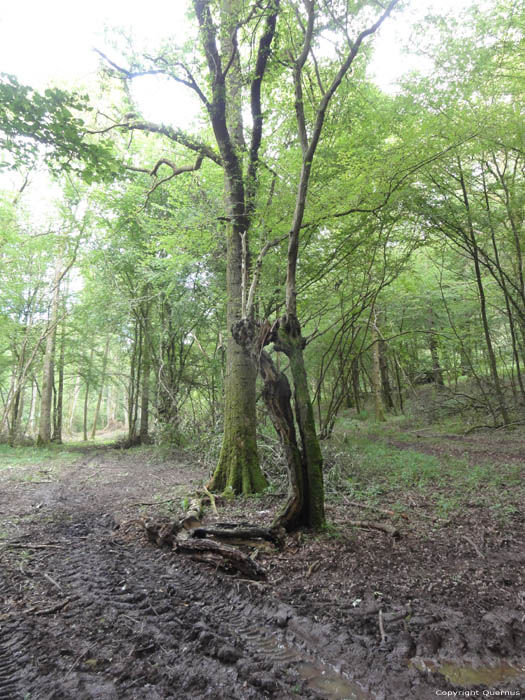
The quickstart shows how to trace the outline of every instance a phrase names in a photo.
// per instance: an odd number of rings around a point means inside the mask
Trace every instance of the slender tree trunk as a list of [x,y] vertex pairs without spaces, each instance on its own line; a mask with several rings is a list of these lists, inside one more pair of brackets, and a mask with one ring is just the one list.
[[60,349],[58,367],[58,388],[56,396],[56,403],[54,407],[53,418],[53,432],[52,441],[61,444],[62,442],[63,415],[64,378],[65,346],[65,324],[62,325],[60,340]]
[[463,173],[460,162],[458,161],[464,205],[466,210],[468,223],[468,233],[474,267],[480,305],[480,309],[484,334],[489,361],[489,365],[497,401],[504,424],[506,424],[510,422],[497,369],[497,365],[496,358],[492,343],[488,320],[486,298],[482,279],[478,248],[476,237],[474,230],[470,209],[470,205]]
[[88,404],[90,386],[91,382],[91,376],[94,353],[94,345],[91,348],[89,361],[87,375],[85,379],[85,393],[84,397],[83,418],[83,441],[87,441],[88,438],[87,433]]
[[382,422],[386,421],[381,384],[381,375],[380,360],[379,345],[380,339],[377,324],[377,316],[375,310],[372,313],[371,331],[372,341],[372,370],[371,374],[372,388],[374,399],[374,411],[376,420]]
[[106,372],[109,348],[110,338],[108,334],[106,341],[104,352],[103,359],[102,371],[100,381],[100,386],[97,399],[90,438],[93,440],[95,439],[97,425],[103,393],[104,388],[104,384],[106,376]]
[[80,375],[77,375],[74,388],[73,393],[70,400],[70,404],[68,414],[67,430],[70,435],[73,433],[73,425],[75,413],[76,406],[78,398],[80,392],[81,380]]
[[150,386],[151,362],[151,349],[150,306],[148,301],[146,300],[143,310],[143,320],[144,330],[143,337],[142,370],[141,396],[140,400],[141,404],[139,435],[141,444],[146,444],[150,442],[149,431],[149,408]]
[[39,431],[37,442],[38,445],[47,445],[51,440],[51,422],[52,396],[54,381],[54,372],[56,329],[58,318],[60,291],[61,268],[62,264],[60,255],[56,262],[53,294],[48,324],[49,330],[46,341],[46,345],[43,368]]
[[355,357],[352,361],[351,371],[353,392],[356,414],[360,414],[361,409],[360,380],[359,357]]
[[381,336],[378,341],[378,350],[379,364],[381,380],[382,394],[385,405],[389,410],[394,408],[394,404],[393,400],[389,374],[387,350],[387,344],[383,337]]
[[31,381],[31,387],[30,402],[29,409],[25,426],[23,430],[24,434],[32,434],[34,416],[35,402],[35,383],[33,379]]
[[435,322],[433,308],[429,306],[428,325],[429,331],[428,340],[432,363],[432,370],[435,383],[439,386],[444,386],[443,373],[439,360],[438,341],[435,331]]

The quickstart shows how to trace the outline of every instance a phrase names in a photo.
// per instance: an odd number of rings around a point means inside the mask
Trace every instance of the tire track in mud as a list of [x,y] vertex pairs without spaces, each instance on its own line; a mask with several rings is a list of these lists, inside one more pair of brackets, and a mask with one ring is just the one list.
[[[0,700],[18,700],[22,699],[21,687],[22,669],[27,662],[28,656],[26,636],[20,628],[19,623],[6,617],[5,621],[0,616]],[[5,600],[11,594],[12,590],[2,576],[0,580],[0,599]]]
[[20,688],[21,675],[20,670],[27,656],[24,641],[24,635],[17,631],[15,625],[11,624],[7,625],[2,625],[0,632],[0,700],[19,700],[22,696]]
[[256,585],[221,576],[171,552],[117,542],[105,519],[89,517],[61,525],[53,536],[66,548],[46,555],[42,569],[55,583],[50,602],[70,601],[52,617],[38,618],[31,629],[32,673],[22,684],[22,690],[32,698],[103,698],[107,700],[114,698],[172,698],[178,700],[203,698],[245,700],[298,698],[348,698],[360,700],[371,697],[329,665],[331,659],[343,658],[344,645],[351,639],[312,621],[296,617],[292,607],[279,603]]

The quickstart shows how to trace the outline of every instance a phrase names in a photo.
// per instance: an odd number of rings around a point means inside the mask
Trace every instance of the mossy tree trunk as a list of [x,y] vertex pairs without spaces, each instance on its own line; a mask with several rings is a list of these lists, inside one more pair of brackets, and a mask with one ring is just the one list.
[[[249,258],[249,234],[257,189],[257,173],[262,131],[263,113],[261,105],[261,85],[265,74],[271,45],[274,37],[279,0],[268,4],[268,12],[255,56],[255,68],[250,86],[250,105],[253,125],[246,166],[242,163],[247,146],[244,142],[242,114],[242,73],[240,67],[241,57],[237,47],[238,32],[243,23],[243,3],[239,0],[222,0],[219,4],[221,25],[219,29],[215,26],[209,0],[194,0],[194,8],[198,19],[201,37],[212,85],[212,99],[206,105],[223,166],[228,219],[227,254],[227,321],[229,330],[244,316]],[[256,370],[245,350],[230,337],[228,341],[225,383],[224,434],[219,461],[209,486],[213,490],[231,490],[235,493],[249,494],[262,490],[267,484],[260,468],[256,440]],[[220,45],[216,40],[220,33]]]
[[[236,341],[249,355],[254,366],[258,366],[263,383],[263,396],[273,424],[280,438],[286,458],[288,477],[288,495],[285,505],[274,521],[273,528],[283,528],[289,531],[303,525],[319,530],[325,525],[324,506],[324,493],[322,469],[322,456],[316,432],[312,402],[310,397],[303,355],[304,344],[299,323],[296,317],[285,316],[274,323],[272,327],[266,322],[262,325],[246,317],[233,326],[233,334]],[[289,359],[294,388],[293,400],[295,411],[292,407],[292,392],[286,375],[278,370],[269,354],[263,348],[273,342],[275,349],[286,354]],[[296,422],[299,431],[300,445],[297,437]]]
[[[230,333],[228,340],[226,358],[224,421],[224,431],[222,445],[218,463],[209,486],[214,491],[232,491],[236,494],[249,494],[258,492],[264,489],[267,483],[259,464],[256,439],[256,368],[244,348],[237,344]],[[227,317],[228,327],[232,328],[241,318],[242,274],[242,240],[238,231],[232,231],[228,247],[227,270]]]

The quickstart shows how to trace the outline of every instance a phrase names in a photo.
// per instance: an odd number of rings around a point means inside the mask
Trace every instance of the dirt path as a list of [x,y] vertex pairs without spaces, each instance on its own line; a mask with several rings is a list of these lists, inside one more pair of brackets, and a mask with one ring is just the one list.
[[[180,500],[206,477],[204,470],[183,453],[162,459],[151,450],[128,451],[90,449],[60,468],[30,473],[33,480],[21,480],[15,471],[0,471],[2,534],[0,581],[0,699],[186,699],[319,698],[371,700],[425,700],[457,690],[499,693],[501,697],[525,697],[525,536],[523,513],[500,528],[477,511],[462,514],[461,521],[444,527],[426,520],[407,522],[399,541],[380,533],[343,526],[357,515],[348,508],[333,508],[328,515],[340,525],[333,537],[316,538],[302,532],[289,538],[282,552],[260,555],[269,577],[265,583],[245,582],[149,544],[133,521],[144,511],[155,514],[172,505],[180,514]],[[269,497],[220,505],[221,518],[268,523],[279,499]]]

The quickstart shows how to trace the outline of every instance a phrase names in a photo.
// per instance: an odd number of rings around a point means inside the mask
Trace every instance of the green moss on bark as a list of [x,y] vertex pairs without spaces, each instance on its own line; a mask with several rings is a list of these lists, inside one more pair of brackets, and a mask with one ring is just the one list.
[[255,369],[240,347],[236,345],[230,349],[230,358],[227,369],[225,400],[224,435],[219,460],[209,487],[214,491],[231,491],[236,494],[246,495],[262,491],[268,485],[260,468],[256,440],[255,381]]

